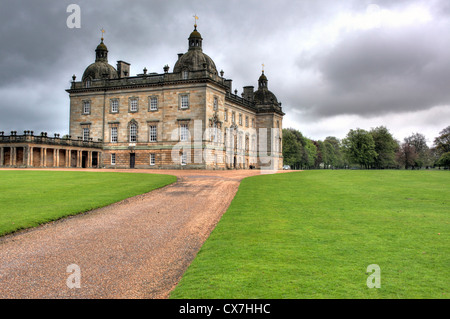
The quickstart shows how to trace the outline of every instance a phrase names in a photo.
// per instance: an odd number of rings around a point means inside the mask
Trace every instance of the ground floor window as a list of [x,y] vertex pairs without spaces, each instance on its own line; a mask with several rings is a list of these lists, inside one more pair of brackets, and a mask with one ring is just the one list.
[[181,158],[181,165],[183,165],[183,166],[187,164],[187,155],[186,153],[182,153]]
[[111,165],[115,165],[116,163],[116,154],[114,153],[112,154],[111,155]]
[[151,153],[150,156],[150,165],[153,165],[151,166],[155,165],[156,159],[156,157],[154,153]]

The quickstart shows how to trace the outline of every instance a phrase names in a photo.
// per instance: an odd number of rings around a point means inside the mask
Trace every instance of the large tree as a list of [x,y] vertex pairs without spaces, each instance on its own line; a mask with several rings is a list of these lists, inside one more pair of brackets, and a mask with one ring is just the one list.
[[345,138],[342,142],[344,151],[349,161],[349,162],[357,164],[365,168],[370,168],[374,164],[377,154],[375,150],[375,143],[371,134],[365,130],[359,128],[355,130],[351,129]]
[[333,168],[338,167],[342,167],[343,165],[342,155],[341,150],[341,143],[336,137],[330,136],[323,141],[324,150],[326,161],[324,161],[325,166]]
[[443,154],[442,155],[437,163],[440,166],[446,167],[450,167],[450,152],[447,152]]
[[440,132],[440,136],[436,137],[434,141],[434,144],[436,148],[440,155],[447,152],[450,152],[450,126],[448,126]]
[[298,132],[301,136],[301,133],[291,128],[282,130],[282,143],[283,161],[285,165],[289,165],[293,168],[299,167],[301,162],[302,156],[302,149],[303,149]]
[[404,166],[406,170],[410,167],[414,167],[415,166],[415,162],[418,156],[414,146],[406,142],[405,142],[400,145],[400,146],[396,154],[396,160],[399,166]]
[[389,168],[395,166],[395,154],[399,147],[398,143],[386,127],[382,126],[374,128],[369,132],[373,138],[375,145],[375,151],[377,155],[375,158],[374,166],[377,168]]
[[424,166],[432,165],[431,160],[429,148],[426,142],[426,139],[424,135],[420,133],[415,133],[410,136],[405,138],[404,142],[411,146],[413,146],[417,155],[417,156],[414,162],[414,167],[419,168],[423,167]]

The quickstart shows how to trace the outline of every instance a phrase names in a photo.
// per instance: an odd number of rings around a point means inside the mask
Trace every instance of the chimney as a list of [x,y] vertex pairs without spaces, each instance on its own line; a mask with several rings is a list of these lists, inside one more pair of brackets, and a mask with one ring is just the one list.
[[243,95],[242,93],[243,98],[248,100],[253,101],[254,87],[255,86],[246,86],[244,87],[243,88]]
[[227,91],[230,92],[232,91],[232,80],[230,79],[225,79],[224,83],[227,88]]
[[123,78],[131,76],[130,75],[130,64],[126,62],[122,61],[117,61],[117,70],[119,78]]

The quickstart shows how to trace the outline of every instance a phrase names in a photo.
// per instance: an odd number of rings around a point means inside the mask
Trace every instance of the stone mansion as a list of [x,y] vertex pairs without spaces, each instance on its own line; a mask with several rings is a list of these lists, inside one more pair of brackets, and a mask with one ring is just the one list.
[[282,169],[282,122],[284,114],[276,97],[268,88],[268,80],[263,70],[258,80],[258,87],[245,86],[240,97],[232,87],[232,80],[224,78],[224,71],[218,72],[214,61],[203,52],[203,39],[196,26],[188,38],[188,52],[180,53],[171,73],[169,65],[163,66],[163,73],[148,73],[145,68],[142,74],[130,76],[130,63],[118,60],[116,68],[108,63],[108,50],[102,39],[95,51],[95,62],[86,68],[80,80],[73,76],[71,86],[67,91],[70,98],[70,120],[69,135],[49,137],[44,133],[38,135],[26,130],[22,136],[13,131],[9,136],[0,131],[0,167],[69,167],[199,169],[269,168]]

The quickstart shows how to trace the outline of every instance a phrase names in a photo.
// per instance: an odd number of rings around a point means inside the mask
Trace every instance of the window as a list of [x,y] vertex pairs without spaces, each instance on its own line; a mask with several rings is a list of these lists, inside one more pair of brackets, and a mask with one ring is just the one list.
[[247,115],[245,118],[245,126],[248,127],[249,127],[249,118]]
[[233,124],[235,124],[235,112],[232,112],[232,119],[231,119]]
[[111,165],[115,165],[116,163],[116,155],[117,154],[113,153],[111,155]]
[[187,154],[183,152],[181,156],[181,165],[183,165],[183,166],[187,164]]
[[83,101],[83,108],[82,110],[83,114],[90,114],[91,110],[91,106],[90,101]]
[[189,72],[188,70],[184,70],[182,73],[182,79],[186,80],[186,78],[187,80],[189,76]]
[[155,160],[156,158],[154,153],[151,153],[150,156],[150,164],[151,166],[155,165],[156,160]]
[[157,126],[155,125],[151,125],[153,126],[149,126],[149,141],[152,142],[156,142],[157,140]]
[[188,125],[189,124],[181,124],[180,127],[180,141],[188,141],[189,134]]
[[156,97],[150,97],[150,111],[157,111],[158,109],[158,98]]
[[213,108],[214,110],[218,110],[218,98],[216,97],[214,97],[214,101]]
[[137,112],[138,110],[138,99],[136,98],[131,98],[130,101],[130,112]]
[[130,137],[129,141],[132,143],[136,142],[137,140],[137,125],[136,123],[132,123],[130,126]]
[[88,128],[83,128],[83,141],[89,141],[90,135],[90,129]]
[[188,109],[189,107],[189,95],[181,95],[181,101],[180,108],[183,109]]
[[239,125],[242,125],[242,114],[239,114]]
[[224,114],[224,121],[227,122],[228,120],[228,111],[229,110],[225,109]]
[[119,109],[119,103],[117,99],[115,99],[110,101],[111,113],[118,113]]
[[114,143],[118,142],[118,128],[116,127],[112,127],[111,130],[111,142]]
[[91,80],[89,79],[87,79],[85,83],[85,88],[90,88],[91,86]]
[[255,128],[255,120],[256,119],[252,118],[252,127]]

